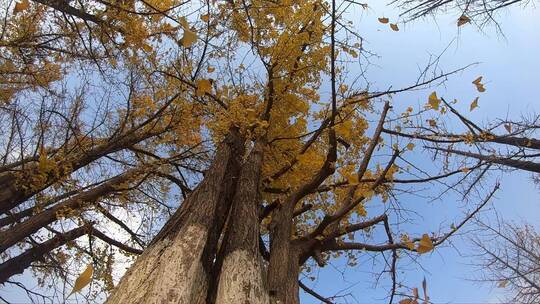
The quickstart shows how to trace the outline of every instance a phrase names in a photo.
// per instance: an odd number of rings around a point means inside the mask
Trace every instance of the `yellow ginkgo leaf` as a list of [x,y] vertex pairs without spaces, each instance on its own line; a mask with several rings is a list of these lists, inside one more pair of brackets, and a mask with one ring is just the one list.
[[70,295],[74,293],[78,292],[91,282],[93,273],[93,268],[92,264],[89,264],[86,269],[82,272],[76,280],[73,288],[70,294]]
[[470,18],[465,15],[461,15],[463,16],[460,16],[457,23],[458,27],[459,27],[470,22],[471,21]]
[[399,31],[399,29],[397,25],[398,24],[394,24],[392,23],[391,22],[390,27],[393,31]]
[[198,80],[196,84],[197,88],[196,92],[196,96],[204,96],[205,94],[210,92],[212,87],[211,81],[207,79],[200,79],[202,80]]
[[420,254],[426,253],[432,251],[434,247],[431,239],[428,234],[423,234],[422,238],[421,239],[418,243],[417,252]]
[[479,92],[485,92],[485,88],[483,84],[482,85],[481,81],[483,77],[481,76],[477,78],[472,82],[476,87]]
[[413,150],[415,146],[414,143],[408,143],[410,144],[406,144],[408,145],[406,146],[408,150],[412,151]]
[[410,250],[414,250],[415,246],[414,242],[412,242],[407,234],[403,234],[401,237],[401,240],[404,245]]
[[54,161],[48,158],[45,148],[42,145],[39,150],[38,168],[39,172],[43,173],[47,173],[51,171],[54,167],[55,164]]
[[378,18],[378,21],[383,24],[385,24],[389,22],[389,19],[385,17],[381,17],[383,18]]
[[471,82],[476,85],[480,84],[483,77],[481,76],[480,76],[473,81]]
[[479,92],[485,92],[486,89],[485,88],[483,84],[477,84],[476,87]]
[[214,67],[210,66],[209,65],[207,69],[208,73],[212,73],[215,69]]
[[16,14],[25,10],[29,8],[29,0],[24,0],[20,2],[16,2],[13,13]]
[[209,15],[207,14],[203,15],[201,15],[200,18],[202,21],[207,22],[209,21]]
[[438,99],[436,92],[432,92],[429,97],[428,99],[428,103],[432,109],[437,110],[439,109],[439,105],[441,101],[442,100]]
[[508,133],[511,133],[512,131],[512,126],[509,124],[504,124],[504,128],[506,129]]
[[196,41],[197,40],[197,36],[196,33],[188,29],[184,29],[184,34],[180,41],[183,46],[187,48],[191,47]]
[[470,111],[472,111],[476,108],[478,107],[478,103],[479,97],[476,97],[470,105]]

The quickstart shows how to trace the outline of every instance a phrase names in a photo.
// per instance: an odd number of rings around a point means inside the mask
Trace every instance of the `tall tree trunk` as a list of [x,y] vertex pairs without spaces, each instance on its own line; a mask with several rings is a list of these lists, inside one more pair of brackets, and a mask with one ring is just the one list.
[[291,252],[292,217],[294,205],[288,200],[274,210],[272,220],[270,224],[270,257],[268,273],[268,286],[270,295],[273,303],[288,304],[295,303],[288,292],[287,281],[286,279],[289,275]]
[[244,164],[243,164],[230,216],[229,223],[222,250],[223,257],[221,268],[219,272],[219,278],[215,303],[220,304],[238,303],[247,304],[269,304],[269,299],[264,278],[262,260],[259,250],[259,192],[259,186],[263,153],[263,146],[262,142],[257,142]]
[[299,265],[300,251],[295,246],[291,246],[290,251],[288,262],[288,272],[286,277],[284,281],[286,282],[284,290],[285,290],[286,297],[288,300],[287,304],[300,304],[299,295],[299,286],[298,282],[300,271],[300,263]]
[[206,173],[204,179],[185,201],[146,250],[124,276],[107,301],[111,304],[138,303],[163,303],[196,304],[205,302],[207,294],[208,283],[219,237],[228,213],[235,190],[240,168],[240,158],[243,153],[243,142],[236,130],[232,130],[224,142],[219,145],[213,163]]

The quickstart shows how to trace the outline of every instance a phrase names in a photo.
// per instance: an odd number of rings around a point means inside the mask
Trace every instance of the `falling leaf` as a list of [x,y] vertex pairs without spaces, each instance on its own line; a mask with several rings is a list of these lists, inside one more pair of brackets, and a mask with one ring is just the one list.
[[93,268],[92,264],[89,264],[86,269],[82,272],[76,280],[73,288],[70,294],[70,295],[74,293],[78,292],[91,282],[93,273]]
[[378,21],[383,24],[385,24],[389,22],[389,19],[385,17],[381,17],[383,18],[378,18]]
[[409,151],[412,151],[414,148],[415,147],[414,143],[408,143],[410,144],[406,144],[408,145],[406,146]]
[[215,69],[214,67],[210,66],[209,65],[207,69],[208,73],[212,73]]
[[506,129],[508,133],[511,133],[512,131],[512,126],[509,124],[504,124],[504,128]]
[[461,15],[463,16],[460,16],[457,23],[458,27],[459,27],[465,24],[470,22],[471,21],[470,18],[465,15]]
[[485,92],[486,90],[483,84],[477,84],[476,87],[479,92]]
[[180,41],[183,46],[187,48],[191,47],[196,41],[197,40],[197,36],[196,33],[188,29],[184,29],[184,34]]
[[472,82],[476,87],[479,92],[485,92],[485,90],[486,90],[484,86],[481,82],[482,78],[482,76],[479,77]]
[[432,119],[431,119],[427,120],[427,121],[431,127],[436,127],[437,125],[436,121]]
[[413,291],[413,295],[416,301],[417,298],[418,300],[419,295],[418,292],[418,288],[414,287],[412,291]]
[[476,85],[480,84],[483,77],[484,76],[480,76],[473,81],[471,82]]
[[507,280],[502,280],[504,281],[500,281],[497,286],[499,288],[505,288],[507,286],[508,282]]
[[393,31],[399,31],[399,29],[397,25],[398,24],[394,24],[392,23],[391,22],[390,27]]
[[196,92],[196,96],[203,96],[211,91],[211,81],[207,79],[200,79],[202,80],[198,80],[196,84],[197,88]]
[[428,103],[432,109],[437,110],[439,109],[439,106],[441,101],[442,100],[438,99],[436,92],[432,92],[429,97],[428,99]]
[[207,14],[203,15],[201,15],[200,18],[202,21],[207,22],[209,21],[209,15]]
[[24,0],[20,2],[16,2],[13,13],[16,14],[25,10],[29,8],[29,0]]
[[423,234],[422,238],[421,239],[418,244],[417,251],[420,254],[426,253],[431,251],[434,247],[431,239],[428,234]]
[[427,282],[425,277],[424,277],[422,282],[422,286],[424,298],[423,302],[424,304],[428,304],[429,302],[429,298],[427,294]]
[[470,111],[472,111],[476,108],[478,107],[478,103],[479,97],[476,97],[473,101],[470,106]]

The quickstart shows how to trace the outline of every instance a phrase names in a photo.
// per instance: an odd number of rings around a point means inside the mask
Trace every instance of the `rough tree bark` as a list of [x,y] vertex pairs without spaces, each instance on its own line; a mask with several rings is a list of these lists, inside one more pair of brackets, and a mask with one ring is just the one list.
[[228,213],[235,190],[240,168],[240,158],[243,153],[243,141],[236,130],[232,130],[223,143],[219,145],[213,163],[207,171],[203,180],[199,185],[189,196],[160,232],[151,244],[124,276],[107,301],[112,304],[121,303],[205,303],[218,241]]
[[264,280],[262,260],[259,250],[259,186],[263,154],[263,148],[261,143],[257,143],[243,165],[234,199],[228,227],[223,246],[223,261],[220,270],[215,304],[243,303],[258,304],[270,303]]

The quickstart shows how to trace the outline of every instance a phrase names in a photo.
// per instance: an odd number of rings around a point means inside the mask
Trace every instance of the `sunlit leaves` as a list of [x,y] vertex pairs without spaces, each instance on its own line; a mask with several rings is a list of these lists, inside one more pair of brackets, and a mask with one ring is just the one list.
[[412,151],[413,150],[415,146],[414,143],[408,143],[406,147],[409,151]]
[[211,91],[212,85],[211,81],[207,79],[201,79],[196,82],[196,88],[197,86],[196,92],[196,96],[203,96]]
[[184,34],[180,41],[181,41],[182,46],[186,47],[187,48],[191,47],[197,40],[197,36],[196,33],[188,29],[184,29]]
[[461,15],[458,20],[457,23],[458,27],[462,26],[470,22],[471,21],[470,18],[465,15]]
[[398,28],[397,24],[392,23],[391,22],[390,27],[393,31],[399,31],[399,26]]
[[51,171],[54,167],[54,161],[50,160],[47,156],[47,154],[44,147],[42,146],[41,145],[40,150],[38,162],[38,168],[40,173],[45,173],[45,174]]
[[13,13],[16,14],[25,10],[29,8],[29,0],[24,0],[20,2],[18,2],[16,3],[14,8]]
[[91,282],[93,273],[93,268],[92,264],[89,264],[86,268],[79,276],[76,280],[70,295],[78,292],[81,290]]
[[389,21],[389,19],[385,17],[380,17],[382,18],[378,18],[378,21],[383,24],[387,24]]
[[414,242],[412,242],[407,234],[402,234],[401,237],[401,242],[410,250],[414,250],[415,246]]
[[436,92],[432,92],[429,96],[428,101],[428,105],[433,109],[437,111],[439,108],[439,107],[441,100],[437,97],[437,93]]
[[431,239],[428,234],[423,234],[423,235],[419,242],[418,243],[417,251],[419,254],[423,254],[429,252],[433,250],[434,246]]

